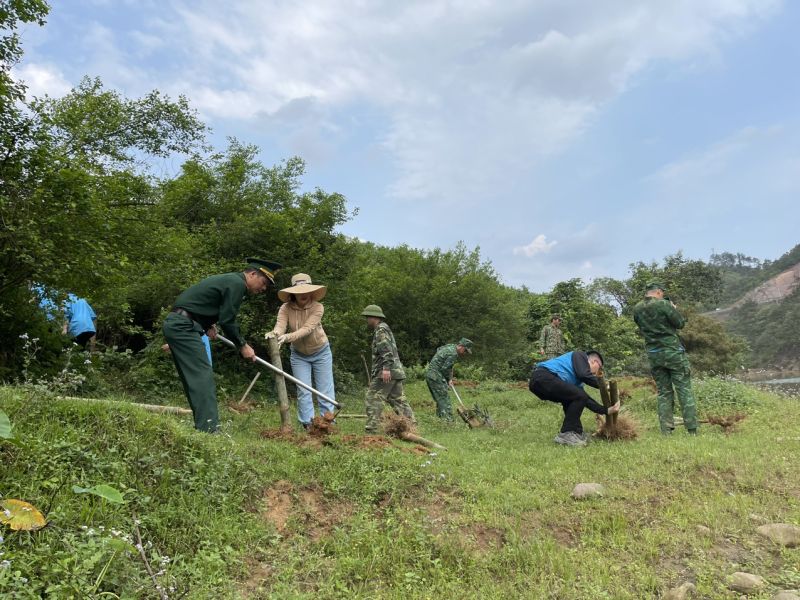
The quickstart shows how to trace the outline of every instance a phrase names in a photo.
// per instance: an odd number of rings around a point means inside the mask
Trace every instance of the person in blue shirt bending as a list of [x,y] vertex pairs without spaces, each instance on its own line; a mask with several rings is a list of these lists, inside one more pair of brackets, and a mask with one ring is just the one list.
[[69,294],[64,306],[64,310],[65,320],[62,333],[67,334],[72,338],[85,350],[88,342],[91,344],[91,349],[94,350],[94,346],[96,334],[96,320],[97,316],[92,308],[86,300],[78,297],[73,294]]
[[530,391],[542,400],[547,400],[561,404],[564,412],[564,419],[560,433],[553,439],[556,443],[571,446],[586,446],[589,437],[584,434],[581,422],[581,416],[584,409],[588,407],[592,412],[603,415],[618,413],[620,406],[619,402],[609,407],[602,406],[589,396],[583,388],[584,383],[599,389],[599,383],[596,376],[603,366],[603,357],[596,351],[590,350],[586,352],[578,351],[569,352],[537,364],[533,371],[529,384]]

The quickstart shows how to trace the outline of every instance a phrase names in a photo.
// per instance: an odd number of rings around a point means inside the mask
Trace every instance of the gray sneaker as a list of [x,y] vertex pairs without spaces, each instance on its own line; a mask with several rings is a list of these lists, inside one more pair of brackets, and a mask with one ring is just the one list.
[[575,432],[562,432],[557,435],[554,440],[556,443],[569,446],[578,447],[586,446],[587,444],[586,440],[581,437],[580,435]]

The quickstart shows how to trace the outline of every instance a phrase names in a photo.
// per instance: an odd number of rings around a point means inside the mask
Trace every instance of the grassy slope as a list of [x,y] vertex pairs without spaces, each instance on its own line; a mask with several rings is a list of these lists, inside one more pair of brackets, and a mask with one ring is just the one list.
[[[50,511],[51,526],[35,534],[5,534],[0,550],[12,565],[0,571],[0,594],[36,597],[48,587],[54,598],[105,590],[126,598],[148,597],[155,592],[135,551],[116,550],[105,540],[111,528],[131,533],[134,511],[156,570],[160,555],[171,558],[159,580],[192,598],[258,597],[603,598],[650,598],[685,580],[694,580],[703,598],[736,598],[724,585],[724,576],[739,569],[761,574],[775,589],[800,587],[800,549],[780,550],[754,533],[759,523],[775,521],[800,523],[800,421],[797,401],[762,394],[750,417],[729,437],[707,426],[697,439],[680,432],[666,439],[656,432],[653,391],[627,383],[634,396],[627,405],[646,427],[641,440],[611,444],[596,441],[584,449],[566,449],[551,443],[560,421],[560,408],[537,400],[526,390],[492,382],[464,392],[465,401],[487,404],[498,425],[494,430],[469,431],[460,423],[450,427],[435,422],[424,385],[410,384],[408,394],[420,417],[422,433],[450,448],[433,457],[392,449],[362,450],[340,441],[317,449],[258,437],[257,431],[277,424],[276,410],[239,416],[226,412],[225,436],[194,434],[185,419],[148,414],[126,406],[117,408],[29,398],[16,389],[0,389],[0,406],[10,415],[23,447],[0,444],[0,492],[6,497],[20,497]],[[73,484],[87,486],[105,482],[127,491],[130,503],[119,507],[70,491]],[[576,502],[568,496],[575,482],[605,483],[609,494],[604,499]],[[344,433],[358,433],[364,421],[339,420]],[[361,399],[347,399],[348,411],[360,411]],[[709,526],[711,535],[698,534],[697,525]],[[593,430],[593,415],[586,414],[584,422]]]

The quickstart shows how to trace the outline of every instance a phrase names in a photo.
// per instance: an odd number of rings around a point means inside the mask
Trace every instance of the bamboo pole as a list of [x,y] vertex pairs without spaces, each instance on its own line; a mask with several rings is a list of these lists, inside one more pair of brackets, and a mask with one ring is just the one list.
[[[279,404],[279,409],[281,424],[281,430],[288,431],[292,429],[289,417],[289,402],[284,375],[275,372],[275,381]],[[276,338],[273,337],[268,340],[268,344],[270,359],[270,363],[281,371],[283,370],[279,349],[279,345]]]
[[[619,401],[618,384],[617,380],[612,380],[609,382],[610,400],[612,406]],[[610,415],[610,422],[611,430],[610,432],[613,436],[616,432],[617,424],[617,418],[618,414],[617,413]]]
[[[600,393],[603,406],[608,407],[612,406],[612,405],[608,382],[605,379],[602,370],[597,376],[599,384]],[[612,427],[612,415],[606,415],[606,424],[610,431]]]
[[367,384],[368,386],[371,382],[370,372],[365,358],[362,352],[361,356],[363,365],[364,366],[367,380]]
[[424,446],[437,449],[446,450],[444,446],[415,434],[408,432],[403,432],[398,435],[403,440],[420,444]]
[[107,404],[112,405],[116,404],[119,405],[134,406],[150,412],[164,414],[191,415],[192,411],[189,409],[172,406],[145,404],[133,402],[127,402],[104,399],[64,396],[56,396],[56,400],[72,400]]
[[337,413],[336,416],[337,419],[342,418],[367,419],[367,415],[365,414],[347,414]]
[[245,400],[249,394],[255,384],[260,377],[261,371],[258,371],[249,385],[245,391],[239,402],[241,405]]

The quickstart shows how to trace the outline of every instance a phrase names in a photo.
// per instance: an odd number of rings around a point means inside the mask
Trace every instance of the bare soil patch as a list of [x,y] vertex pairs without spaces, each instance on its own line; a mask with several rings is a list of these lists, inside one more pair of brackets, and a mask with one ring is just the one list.
[[279,480],[264,491],[258,510],[263,519],[272,524],[279,533],[286,534],[290,528],[290,523],[294,523],[303,535],[315,541],[329,534],[333,528],[352,514],[352,507],[348,504],[331,501],[325,497],[322,489],[316,485],[297,487],[284,480]]

